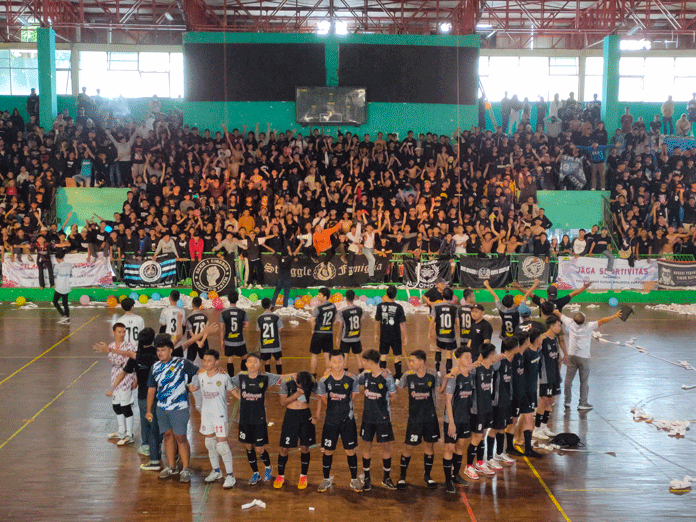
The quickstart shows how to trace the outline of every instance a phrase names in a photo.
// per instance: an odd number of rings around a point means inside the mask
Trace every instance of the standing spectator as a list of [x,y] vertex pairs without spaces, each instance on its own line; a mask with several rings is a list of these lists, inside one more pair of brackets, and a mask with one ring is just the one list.
[[504,97],[501,101],[500,109],[501,113],[502,121],[501,126],[504,133],[507,128],[510,117],[511,111],[511,101],[508,97],[508,92],[505,90]]
[[[663,103],[661,107],[661,111],[663,122],[663,133],[666,135],[671,135],[674,133],[673,124],[673,117],[675,105],[672,99],[672,95],[668,95],[668,100]],[[669,128],[669,132],[667,132],[668,126]]]
[[482,94],[478,100],[478,125],[479,129],[485,131],[486,127],[486,118],[485,114],[486,110],[486,100],[484,95]]
[[630,113],[630,108],[625,106],[625,111],[624,115],[622,115],[620,120],[621,132],[624,135],[630,134],[632,130],[633,126],[633,117]]
[[536,104],[536,126],[538,131],[543,131],[545,124],[545,120],[547,113],[547,106],[544,98],[540,96],[539,100]]
[[522,105],[515,93],[510,100],[510,106],[509,121],[507,130],[507,134],[509,135],[513,134],[513,124],[516,131],[518,131],[519,126],[520,122],[520,112],[522,108]]
[[695,123],[696,121],[696,93],[693,93],[693,97],[692,98],[687,104],[687,109],[688,119],[691,124]]
[[688,136],[691,132],[691,126],[692,128],[691,122],[689,122],[685,113],[683,113],[680,118],[676,123],[676,135],[682,137]]
[[26,111],[29,116],[36,116],[38,121],[39,115],[39,96],[36,92],[36,88],[32,88],[30,94],[27,98],[26,105]]
[[[57,324],[70,325],[69,299],[68,299],[71,288],[71,284],[70,280],[72,273],[72,264],[64,261],[64,254],[61,249],[56,253],[55,282],[53,304],[60,314],[61,318]],[[62,299],[62,310],[58,301]]]

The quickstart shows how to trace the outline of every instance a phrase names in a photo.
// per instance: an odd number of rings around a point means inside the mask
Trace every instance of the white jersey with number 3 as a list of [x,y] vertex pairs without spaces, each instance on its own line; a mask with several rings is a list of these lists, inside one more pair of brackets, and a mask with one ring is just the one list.
[[183,332],[183,324],[186,318],[185,309],[174,306],[169,306],[161,311],[159,323],[165,325],[165,333],[169,334],[173,336],[176,335],[177,331],[179,316],[181,316],[182,334]]

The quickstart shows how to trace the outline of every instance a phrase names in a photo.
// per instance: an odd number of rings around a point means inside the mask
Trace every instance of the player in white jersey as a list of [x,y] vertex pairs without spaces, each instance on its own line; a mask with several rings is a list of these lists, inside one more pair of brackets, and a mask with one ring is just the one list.
[[185,310],[177,305],[180,298],[180,292],[174,289],[169,296],[169,306],[165,308],[161,311],[159,322],[160,322],[160,333],[166,333],[170,335],[175,346],[173,356],[178,357],[183,357],[183,351],[181,344],[184,324],[186,317]]
[[202,397],[200,432],[205,436],[205,445],[208,450],[210,461],[213,469],[205,480],[206,484],[213,482],[223,477],[219,464],[220,458],[223,460],[227,474],[223,485],[225,489],[232,488],[236,482],[233,472],[233,464],[231,451],[227,442],[228,428],[227,394],[231,389],[230,377],[219,368],[219,352],[213,349],[208,349],[204,354],[202,367],[189,386],[190,391],[194,392],[200,389]]
[[124,310],[125,314],[113,321],[113,324],[120,323],[124,325],[126,329],[125,338],[125,342],[132,344],[137,346],[140,332],[146,327],[142,317],[132,312],[135,302],[134,300],[129,297],[121,301],[121,306]]

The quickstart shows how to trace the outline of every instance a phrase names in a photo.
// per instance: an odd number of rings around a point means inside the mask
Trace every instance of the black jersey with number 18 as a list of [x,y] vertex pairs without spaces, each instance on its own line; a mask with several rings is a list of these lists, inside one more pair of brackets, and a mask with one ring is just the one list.
[[359,342],[361,333],[361,322],[363,313],[363,309],[355,305],[348,305],[339,312],[338,319],[341,323],[342,327],[341,334],[341,342],[352,343]]

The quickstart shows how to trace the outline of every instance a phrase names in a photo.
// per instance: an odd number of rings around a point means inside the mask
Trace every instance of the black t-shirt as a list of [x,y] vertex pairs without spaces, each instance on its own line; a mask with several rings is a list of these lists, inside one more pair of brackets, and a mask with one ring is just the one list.
[[266,424],[265,395],[269,387],[278,384],[281,379],[280,375],[268,373],[260,373],[254,378],[250,378],[248,372],[244,371],[231,378],[233,387],[240,390],[240,409],[239,424]]
[[471,311],[471,305],[467,304],[464,304],[459,307],[458,315],[459,313],[459,321],[461,342],[464,346],[468,340],[470,336],[471,328],[472,324]]
[[358,378],[359,385],[364,387],[364,400],[363,423],[376,424],[391,423],[390,410],[390,394],[396,392],[396,386],[392,375],[388,372],[384,371],[376,375],[369,371],[364,371]]
[[472,403],[471,413],[479,416],[488,414],[492,412],[492,383],[493,369],[482,366],[477,366],[473,372],[475,381],[474,394],[474,399]]
[[264,353],[275,352],[280,351],[281,347],[280,330],[283,326],[282,320],[279,315],[269,312],[263,312],[257,319],[257,328],[260,333],[261,352]]
[[461,373],[456,376],[449,379],[445,389],[445,393],[452,396],[452,410],[454,419],[449,419],[445,415],[445,422],[453,422],[457,424],[468,424],[470,420],[470,412],[472,404],[474,380],[473,374],[465,375]]
[[455,342],[456,338],[455,324],[458,313],[458,307],[452,303],[442,302],[433,305],[431,315],[433,318],[435,323],[436,339],[441,342],[450,343]]
[[220,314],[220,322],[224,324],[224,330],[223,334],[224,344],[231,347],[244,345],[245,341],[243,333],[244,325],[249,320],[247,312],[235,306],[233,306],[224,310]]
[[512,386],[513,374],[513,365],[507,358],[503,358],[494,366],[493,381],[493,392],[494,398],[493,405],[500,408],[508,407],[511,403],[513,390]]
[[525,357],[521,354],[516,354],[511,362],[512,372],[512,393],[513,401],[518,402],[525,394]]
[[419,377],[416,372],[408,371],[401,378],[398,384],[399,388],[407,389],[409,398],[409,421],[419,423],[432,420],[437,421],[435,402],[435,391],[437,387],[437,377],[432,373],[427,370],[423,377]]
[[147,385],[151,367],[158,361],[155,348],[153,347],[143,347],[138,350],[135,359],[129,359],[124,367],[123,371],[128,374],[135,372],[138,385],[138,400],[146,400],[148,392],[148,385]]
[[405,312],[403,308],[400,304],[389,301],[378,303],[376,311],[375,320],[380,323],[380,341],[385,342],[390,342],[401,341],[401,330],[400,325],[406,322]]
[[540,382],[545,384],[558,382],[560,378],[560,371],[558,362],[559,352],[558,340],[555,338],[550,338],[544,335],[541,352]]
[[472,324],[470,339],[470,346],[472,354],[472,361],[476,361],[479,357],[481,345],[487,340],[492,340],[493,329],[490,323],[487,320],[483,319],[481,321]]
[[[562,311],[563,307],[568,304],[572,300],[569,294],[555,300],[547,300],[554,304],[557,310]],[[535,305],[540,306],[541,304],[541,298],[533,293],[530,298]]]
[[315,324],[313,334],[326,335],[333,335],[333,324],[336,317],[336,308],[334,304],[330,302],[324,302],[315,307],[312,311],[312,315],[315,320]]
[[537,397],[537,391],[539,374],[539,370],[541,362],[541,356],[539,352],[528,348],[523,354],[524,364],[524,372],[525,392],[528,398]]
[[345,371],[343,377],[337,380],[330,374],[320,379],[317,386],[317,396],[327,395],[327,407],[326,411],[325,424],[332,425],[339,425],[348,420],[354,418],[352,394],[359,392],[358,380],[356,376],[346,372]]
[[430,300],[430,302],[434,303],[438,301],[442,301],[443,300],[443,296],[441,292],[436,288],[438,287],[431,287],[424,295],[424,297]]

